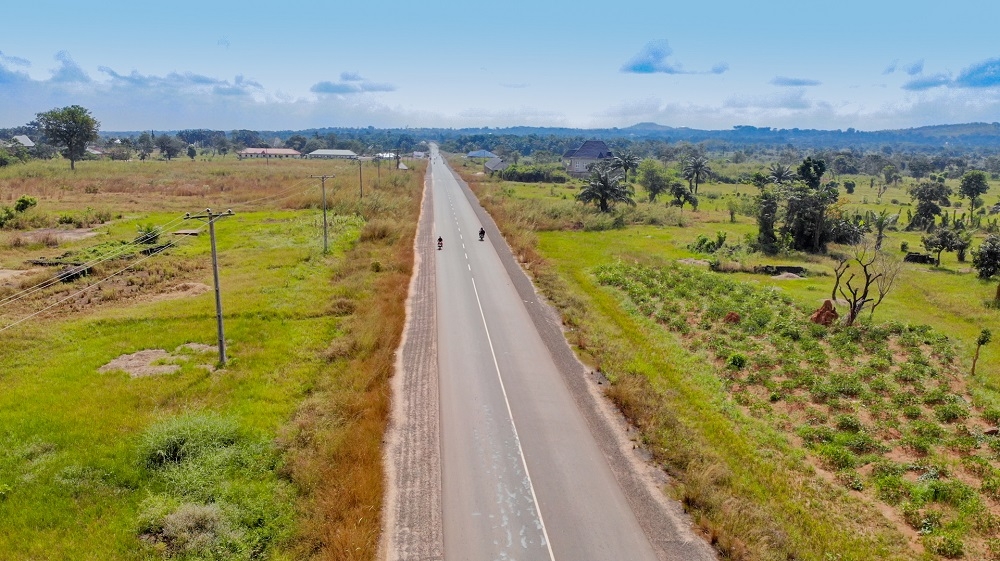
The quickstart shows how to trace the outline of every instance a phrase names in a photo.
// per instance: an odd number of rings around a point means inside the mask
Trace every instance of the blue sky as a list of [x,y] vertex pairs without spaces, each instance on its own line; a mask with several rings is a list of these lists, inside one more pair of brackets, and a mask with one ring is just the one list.
[[1000,122],[1000,45],[995,32],[1000,3],[962,0],[947,2],[891,2],[844,0],[840,2],[650,2],[627,0],[610,3],[510,0],[500,3],[453,2],[284,2],[175,0],[161,4],[111,0],[95,3],[32,0],[4,6],[0,39],[0,127],[22,125],[42,111],[71,104],[87,106],[107,130],[208,128],[291,129],[331,126],[421,127],[516,126],[623,127],[646,121],[681,127],[726,129],[735,125],[870,130],[977,121]]

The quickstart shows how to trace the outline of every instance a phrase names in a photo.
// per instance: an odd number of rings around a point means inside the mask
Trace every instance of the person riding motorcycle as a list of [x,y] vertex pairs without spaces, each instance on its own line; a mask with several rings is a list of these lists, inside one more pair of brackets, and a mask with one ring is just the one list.
[[437,244],[439,250],[440,249],[443,247],[443,238],[439,236],[437,240]]
[[479,231],[479,240],[482,241],[483,241],[486,233],[485,229],[481,227]]

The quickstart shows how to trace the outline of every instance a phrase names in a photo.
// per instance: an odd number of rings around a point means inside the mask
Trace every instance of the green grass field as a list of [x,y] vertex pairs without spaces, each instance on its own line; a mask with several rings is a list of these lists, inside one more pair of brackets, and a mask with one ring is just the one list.
[[[41,226],[54,226],[60,215],[100,208],[114,219],[97,227],[98,237],[50,246],[32,241],[30,229],[0,231],[0,265],[19,269],[27,257],[54,257],[110,240],[132,240],[141,224],[165,224],[184,211],[233,207],[237,214],[216,223],[229,365],[217,369],[215,308],[207,230],[103,283],[0,334],[0,526],[0,559],[372,559],[377,546],[382,490],[380,443],[387,416],[389,376],[402,322],[422,176],[419,170],[371,185],[365,200],[358,202],[356,189],[330,182],[330,254],[323,253],[318,181],[302,178],[324,168],[312,162],[202,162],[135,162],[123,180],[120,162],[82,162],[77,175],[64,173],[41,161],[7,171],[0,179],[0,199],[27,193],[40,199],[28,218]],[[99,265],[89,277],[52,287],[0,307],[0,329],[130,263],[114,260]],[[117,357],[151,349],[167,351],[153,366],[177,365],[176,372],[134,378],[122,370],[100,371]],[[11,298],[22,286],[0,288],[0,298]],[[186,194],[193,185],[207,196]],[[173,227],[199,227],[192,220]],[[191,342],[208,347],[181,348]]]

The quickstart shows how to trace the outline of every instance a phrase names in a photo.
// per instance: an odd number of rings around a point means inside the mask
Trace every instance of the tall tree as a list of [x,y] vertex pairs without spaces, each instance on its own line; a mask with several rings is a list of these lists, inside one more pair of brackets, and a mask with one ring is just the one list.
[[908,230],[917,229],[927,229],[935,224],[935,217],[942,213],[940,205],[948,202],[948,197],[952,192],[950,188],[938,182],[922,182],[909,190],[911,198],[917,202],[916,212],[907,228]]
[[699,183],[711,176],[712,170],[708,164],[708,160],[704,156],[698,155],[693,155],[686,159],[683,168],[683,175],[693,186],[693,193],[697,195]]
[[655,202],[657,196],[662,193],[668,190],[670,180],[664,167],[656,160],[649,158],[642,161],[638,167],[638,182],[647,190],[649,202]]
[[137,139],[135,144],[141,161],[143,161],[148,158],[155,148],[154,140],[149,132],[143,132]]
[[628,149],[619,151],[617,155],[612,160],[612,168],[621,170],[623,173],[623,181],[627,183],[629,171],[637,169],[640,163],[640,159],[636,154]]
[[757,220],[759,233],[758,234],[757,242],[761,249],[765,254],[772,255],[777,253],[779,249],[778,244],[778,239],[775,232],[775,226],[777,219],[779,204],[779,194],[772,188],[765,187],[762,188],[758,198],[758,209]]
[[898,220],[900,214],[889,214],[888,210],[883,209],[877,214],[869,210],[865,221],[876,231],[875,250],[881,250],[882,245],[886,237],[885,232],[888,228],[894,225]]
[[167,158],[168,161],[182,153],[187,147],[183,141],[176,137],[164,134],[162,134],[155,138],[155,143],[162,156]]
[[597,204],[601,212],[609,212],[613,204],[619,202],[634,206],[633,193],[621,180],[618,174],[606,166],[597,166],[592,172],[588,185],[584,187],[576,197],[580,202]]
[[62,155],[71,161],[71,169],[75,169],[75,162],[86,154],[87,143],[97,141],[100,124],[95,118],[91,116],[89,110],[79,105],[74,105],[37,114],[36,117],[44,135],[50,143],[63,145]]
[[[977,270],[978,278],[986,280],[1000,274],[1000,235],[994,234],[990,234],[982,243],[979,248],[972,251],[973,259],[973,265]],[[1000,306],[1000,284],[998,284],[994,301]]]
[[771,182],[780,185],[787,183],[789,183],[795,179],[795,173],[790,166],[783,165],[779,163],[772,163],[768,169],[768,177]]
[[970,199],[970,207],[974,209],[979,206],[981,196],[989,190],[989,185],[986,173],[980,170],[969,170],[962,176],[959,191],[960,196]]
[[921,240],[924,247],[927,251],[936,253],[936,266],[940,266],[941,258],[941,253],[945,251],[956,251],[960,238],[958,232],[952,228],[944,227],[939,227],[929,234],[922,236]]

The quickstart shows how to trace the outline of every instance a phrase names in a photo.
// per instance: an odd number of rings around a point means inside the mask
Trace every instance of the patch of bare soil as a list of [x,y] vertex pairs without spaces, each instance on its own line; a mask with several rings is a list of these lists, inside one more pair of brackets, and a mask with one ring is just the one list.
[[[119,371],[126,372],[133,378],[176,373],[181,367],[181,362],[190,361],[192,353],[199,356],[214,352],[215,347],[198,343],[188,343],[178,347],[172,354],[160,349],[150,349],[120,356],[98,369],[100,373]],[[211,365],[202,365],[202,367],[211,369]]]
[[690,258],[685,258],[683,259],[679,259],[678,263],[695,266],[701,266],[708,267],[710,264],[710,262],[706,260],[702,260]]
[[18,270],[14,270],[0,269],[0,282],[2,282],[14,279],[19,276],[38,271],[39,269]]
[[192,297],[202,294],[211,290],[211,287],[202,283],[190,282],[185,282],[169,288],[164,292],[153,297],[153,300],[165,300]]
[[25,233],[25,237],[38,241],[49,236],[54,236],[60,241],[76,241],[96,236],[98,234],[91,228],[64,229],[54,228],[45,228],[30,231]]
[[777,280],[800,280],[804,278],[804,277],[798,275],[793,273],[785,272],[787,273],[782,273],[778,275],[773,276],[770,278]]
[[176,364],[157,364],[169,358],[171,354],[161,349],[150,349],[118,357],[102,367],[97,371],[104,373],[115,371],[123,371],[127,373],[133,378],[174,373],[181,368]]

